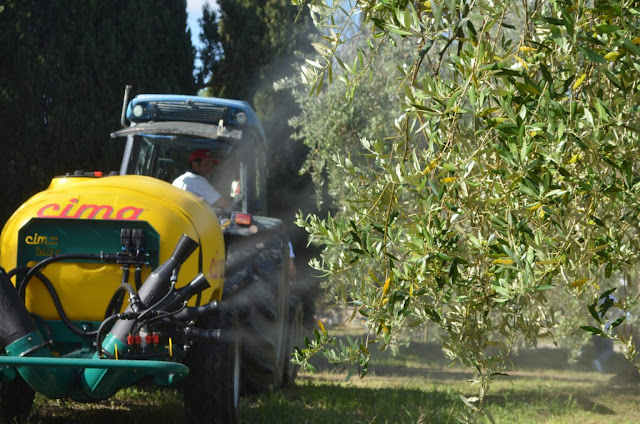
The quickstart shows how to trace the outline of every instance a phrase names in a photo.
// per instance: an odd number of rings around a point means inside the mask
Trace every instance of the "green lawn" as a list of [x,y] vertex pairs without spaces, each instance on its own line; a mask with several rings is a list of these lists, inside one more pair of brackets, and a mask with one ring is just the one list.
[[[464,407],[458,395],[472,396],[476,394],[469,381],[473,375],[465,369],[448,367],[433,346],[418,345],[415,350],[419,353],[406,353],[396,358],[382,357],[372,364],[370,374],[362,380],[355,378],[348,382],[344,381],[346,374],[327,371],[301,374],[297,387],[245,399],[243,406],[243,416],[248,423],[422,423],[457,423]],[[486,400],[487,409],[497,423],[574,423],[578,424],[599,423],[640,423],[640,386],[639,381],[614,383],[614,372],[600,374],[590,370],[586,363],[569,366],[566,362],[566,353],[558,349],[542,349],[523,353],[514,358],[515,369],[494,383]],[[616,355],[612,361],[624,361],[621,355]]]
[[[400,356],[393,357],[386,353],[380,355],[372,362],[369,375],[363,380],[355,377],[346,383],[345,373],[320,363],[318,373],[301,373],[296,385],[276,392],[245,396],[242,400],[243,423],[456,423],[464,407],[458,395],[474,396],[475,391],[468,381],[472,375],[465,369],[448,367],[437,346],[415,343],[410,350],[402,350]],[[558,349],[540,349],[524,352],[514,358],[514,370],[493,384],[486,401],[487,408],[497,423],[640,423],[640,385],[638,381],[622,384],[613,382],[615,373],[621,370],[622,356],[617,354],[612,360],[614,365],[601,374],[591,371],[586,360],[581,364],[568,366],[566,353]],[[83,404],[38,398],[29,423],[53,423],[74,422],[98,424],[119,422],[140,423],[169,423],[182,421],[182,403],[179,392],[172,390],[127,389],[108,401],[97,404]]]

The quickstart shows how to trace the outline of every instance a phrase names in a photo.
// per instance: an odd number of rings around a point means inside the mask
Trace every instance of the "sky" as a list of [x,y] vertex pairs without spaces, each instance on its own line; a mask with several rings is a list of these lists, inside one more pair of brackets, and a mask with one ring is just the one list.
[[191,30],[192,36],[192,43],[195,47],[199,45],[199,28],[198,21],[202,16],[202,8],[205,3],[207,3],[215,7],[217,2],[214,0],[187,0],[187,14],[188,12],[187,22]]

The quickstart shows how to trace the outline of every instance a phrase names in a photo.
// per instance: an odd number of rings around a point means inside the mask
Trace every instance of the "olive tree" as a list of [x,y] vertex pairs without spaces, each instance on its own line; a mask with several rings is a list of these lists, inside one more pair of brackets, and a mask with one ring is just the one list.
[[[443,330],[443,349],[452,358],[477,370],[480,395],[466,402],[477,412],[488,383],[503,372],[506,358],[517,340],[532,344],[542,335],[553,336],[563,313],[591,333],[610,337],[614,328],[632,361],[637,354],[623,315],[612,317],[613,303],[607,300],[621,277],[633,271],[638,262],[639,167],[638,84],[640,69],[640,10],[635,2],[616,0],[589,2],[582,1],[438,0],[416,2],[404,0],[337,2],[296,0],[296,4],[305,4],[324,37],[314,45],[318,55],[307,60],[300,74],[314,96],[324,94],[327,85],[341,84],[347,99],[354,98],[363,82],[387,77],[375,60],[382,47],[406,42],[414,46],[411,60],[396,63],[397,95],[403,106],[398,114],[387,117],[394,130],[392,138],[359,137],[361,155],[357,160],[342,149],[327,149],[323,161],[332,160],[347,194],[337,200],[338,212],[326,217],[299,215],[298,223],[308,230],[311,241],[325,246],[322,258],[313,265],[330,275],[341,295],[369,325],[369,336],[348,345],[335,346],[335,341],[321,325],[305,348],[296,351],[301,363],[321,349],[332,362],[359,364],[361,374],[366,373],[370,345],[384,349],[403,328],[434,323]],[[352,23],[359,29],[370,28],[369,44],[345,59],[347,41],[353,34]],[[617,307],[629,311],[637,304],[634,285],[626,285],[630,292],[618,294]],[[560,297],[568,303],[566,310],[557,307]]]

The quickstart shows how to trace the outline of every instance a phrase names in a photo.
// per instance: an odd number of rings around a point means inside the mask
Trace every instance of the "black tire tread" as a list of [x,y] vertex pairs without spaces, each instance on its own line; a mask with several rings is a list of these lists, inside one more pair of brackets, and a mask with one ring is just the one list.
[[[223,301],[229,302],[233,309],[248,311],[246,318],[241,321],[243,337],[243,350],[244,382],[246,390],[253,393],[266,391],[280,387],[282,383],[286,342],[287,323],[289,312],[289,305],[288,256],[288,246],[285,238],[282,234],[274,232],[269,239],[263,234],[258,243],[250,238],[236,241],[229,246],[229,251],[236,251],[240,249],[255,250],[254,256],[245,256],[243,265],[235,261],[232,272],[226,275],[225,292],[228,288],[227,283],[234,285],[223,296]],[[283,334],[278,336],[277,332],[282,326]]]
[[199,342],[194,344],[184,363],[190,368],[190,372],[184,384],[183,391],[186,422],[191,423],[217,423],[234,424],[239,421],[239,414],[238,403],[234,393],[240,393],[242,387],[234,388],[234,367],[235,349],[241,349],[237,317],[233,314],[229,313],[217,320],[209,318],[198,325],[204,329],[221,328],[221,337],[218,343]]
[[283,376],[283,386],[290,386],[294,384],[297,377],[299,366],[291,363],[292,355],[296,346],[300,346],[302,344],[304,333],[304,313],[302,300],[292,295],[290,303],[289,325],[288,338]]
[[25,422],[31,411],[35,394],[35,392],[18,374],[15,379],[10,381],[4,381],[0,380],[0,423],[18,423]]

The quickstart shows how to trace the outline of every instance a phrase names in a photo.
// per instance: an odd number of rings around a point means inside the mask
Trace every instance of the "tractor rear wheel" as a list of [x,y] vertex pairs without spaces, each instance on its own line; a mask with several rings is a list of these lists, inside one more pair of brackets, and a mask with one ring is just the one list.
[[9,422],[25,422],[31,410],[35,395],[35,391],[24,381],[19,374],[12,381],[2,381],[0,378],[0,423]]
[[234,424],[239,421],[239,405],[242,381],[241,372],[241,338],[236,315],[229,313],[219,319],[208,319],[198,325],[205,329],[221,328],[221,335],[218,343],[199,342],[194,344],[185,362],[190,371],[183,388],[186,422],[193,423],[219,423]]
[[301,345],[303,338],[303,322],[304,316],[302,300],[292,295],[291,299],[289,313],[289,327],[287,348],[285,352],[285,358],[283,378],[283,386],[288,386],[294,384],[298,371],[299,366],[292,363],[292,353],[294,352],[294,348]]
[[288,246],[285,239],[278,237],[271,237],[257,242],[249,238],[233,243],[228,247],[229,257],[233,260],[235,256],[244,256],[226,275],[225,290],[230,287],[230,291],[222,295],[236,310],[243,311],[241,325],[243,336],[243,367],[245,388],[249,392],[256,393],[279,388],[282,384],[287,344],[290,286],[288,274]]

